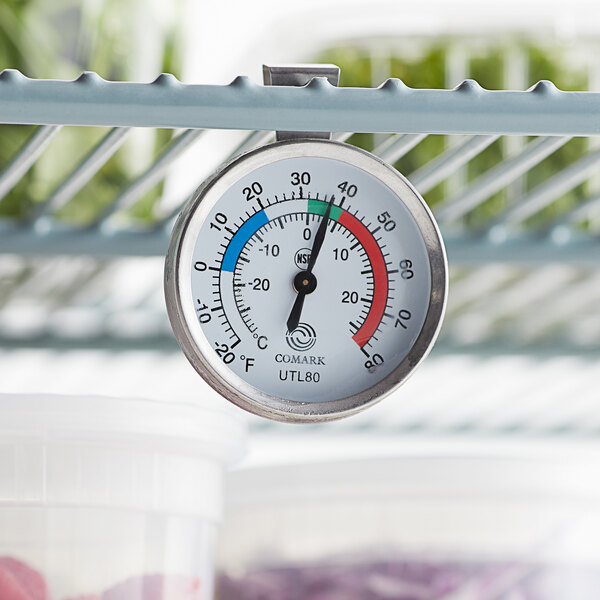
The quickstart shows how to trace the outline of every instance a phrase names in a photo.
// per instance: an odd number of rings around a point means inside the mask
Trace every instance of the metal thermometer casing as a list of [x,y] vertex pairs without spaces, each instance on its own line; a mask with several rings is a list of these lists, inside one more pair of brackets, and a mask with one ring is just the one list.
[[[437,337],[445,308],[447,289],[447,262],[441,236],[428,207],[404,177],[393,168],[366,151],[339,142],[307,139],[274,143],[241,155],[220,169],[197,190],[176,221],[165,263],[165,293],[169,318],[180,347],[195,369],[213,388],[238,406],[264,417],[289,422],[328,421],[352,414],[372,405],[401,384],[426,356]],[[316,289],[304,298],[301,321],[293,332],[287,331],[286,318],[298,294],[293,282],[305,272],[317,231],[330,204],[327,229],[314,269]]]

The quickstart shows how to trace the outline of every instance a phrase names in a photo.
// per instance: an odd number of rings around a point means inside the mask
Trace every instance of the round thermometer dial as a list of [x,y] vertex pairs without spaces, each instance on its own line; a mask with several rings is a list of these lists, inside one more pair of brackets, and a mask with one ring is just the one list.
[[207,181],[183,210],[174,229],[166,263],[165,286],[168,311],[177,340],[195,369],[221,394],[243,408],[269,418],[293,422],[331,420],[364,409],[401,384],[426,355],[438,334],[446,299],[447,273],[445,253],[434,219],[420,196],[398,172],[371,154],[349,145],[330,141],[305,140],[279,142],[238,157]]

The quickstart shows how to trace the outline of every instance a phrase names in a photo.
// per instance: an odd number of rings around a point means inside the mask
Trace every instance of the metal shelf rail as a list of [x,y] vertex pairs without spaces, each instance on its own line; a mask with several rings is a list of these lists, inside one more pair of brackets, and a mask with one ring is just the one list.
[[[0,173],[0,201],[35,163],[62,126],[108,126],[112,128],[25,221],[0,220],[0,252],[25,255],[160,256],[165,252],[173,215],[162,215],[152,227],[113,228],[111,216],[134,205],[146,192],[163,179],[174,162],[202,135],[204,129],[239,129],[251,132],[234,154],[264,143],[271,130],[353,131],[391,134],[374,152],[393,163],[416,147],[429,134],[463,135],[460,141],[407,176],[424,195],[479,155],[501,135],[538,136],[515,155],[510,156],[434,207],[448,246],[449,259],[454,263],[524,262],[569,261],[597,264],[600,254],[597,237],[579,227],[600,211],[600,195],[593,194],[543,230],[529,231],[522,223],[595,174],[600,164],[600,150],[592,151],[523,195],[483,227],[475,230],[465,225],[465,218],[493,195],[521,177],[574,137],[600,135],[600,93],[559,91],[551,82],[541,81],[527,91],[489,91],[468,79],[452,90],[411,89],[392,78],[377,88],[336,88],[324,78],[316,78],[304,87],[260,86],[243,76],[224,86],[183,84],[171,75],[162,74],[153,83],[107,82],[94,73],[85,73],[73,81],[33,80],[12,69],[0,72],[0,123],[39,125],[38,129]],[[101,169],[134,127],[184,128],[145,171],[126,186],[98,218],[82,227],[66,226],[54,217]]]
[[85,72],[75,81],[33,80],[12,69],[0,73],[0,109],[3,123],[60,125],[64,124],[100,126],[185,128],[215,128],[308,131],[344,131],[451,134],[587,135],[600,134],[600,93],[559,91],[550,81],[541,81],[527,91],[487,91],[471,80],[466,80],[453,90],[426,90],[409,88],[397,79],[389,79],[378,88],[341,88],[331,85],[325,77],[317,77],[304,87],[264,86],[255,84],[247,77],[238,77],[228,85],[192,85],[180,83],[173,75],[163,74],[150,84],[106,81],[95,73]]

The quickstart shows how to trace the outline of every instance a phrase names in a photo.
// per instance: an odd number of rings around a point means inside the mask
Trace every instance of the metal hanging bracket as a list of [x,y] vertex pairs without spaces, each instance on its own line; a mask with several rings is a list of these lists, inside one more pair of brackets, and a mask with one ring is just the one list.
[[[319,64],[317,65],[291,65],[275,66],[263,65],[263,77],[264,85],[279,86],[302,86],[306,85],[313,79],[317,77],[326,78],[332,86],[339,86],[340,70],[338,66],[330,64]],[[331,132],[286,131],[276,131],[276,141],[305,138],[331,139]]]

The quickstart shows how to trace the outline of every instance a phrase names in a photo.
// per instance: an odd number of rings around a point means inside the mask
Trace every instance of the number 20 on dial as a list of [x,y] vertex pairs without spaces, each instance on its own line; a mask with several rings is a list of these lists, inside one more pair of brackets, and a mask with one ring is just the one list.
[[369,153],[344,143],[322,140],[301,140],[273,143],[236,158],[203,184],[181,213],[173,232],[165,266],[165,291],[170,320],[178,342],[192,365],[212,387],[237,405],[264,417],[291,422],[329,421],[361,411],[398,387],[427,355],[440,329],[447,293],[447,265],[443,244],[433,217],[421,197],[395,169]]

